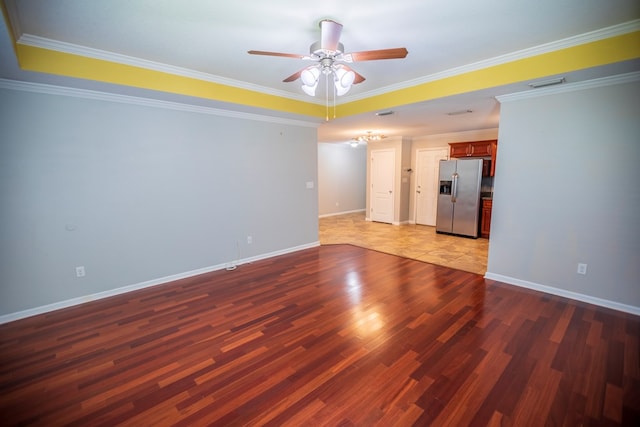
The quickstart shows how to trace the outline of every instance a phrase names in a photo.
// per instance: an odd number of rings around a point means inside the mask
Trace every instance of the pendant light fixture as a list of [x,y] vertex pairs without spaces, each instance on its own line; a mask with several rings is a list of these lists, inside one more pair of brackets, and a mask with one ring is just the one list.
[[366,135],[362,135],[353,138],[353,141],[367,143],[374,141],[379,141],[387,137],[386,136],[386,135],[378,133],[374,133],[371,131],[367,131]]

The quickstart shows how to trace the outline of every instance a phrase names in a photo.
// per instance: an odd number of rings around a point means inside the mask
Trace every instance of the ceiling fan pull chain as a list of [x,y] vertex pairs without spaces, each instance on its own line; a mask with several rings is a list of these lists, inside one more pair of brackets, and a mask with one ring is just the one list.
[[336,110],[337,100],[336,102],[337,96],[337,89],[334,83],[333,88],[333,119],[337,118],[336,117]]
[[325,94],[326,118],[325,116],[327,122],[329,119],[329,111],[328,84],[328,74],[325,74]]
[[336,77],[334,72],[333,76],[333,80],[334,80],[332,87],[333,85],[333,117],[335,120],[336,116],[336,109],[338,94],[338,86],[336,86],[336,82],[335,79]]

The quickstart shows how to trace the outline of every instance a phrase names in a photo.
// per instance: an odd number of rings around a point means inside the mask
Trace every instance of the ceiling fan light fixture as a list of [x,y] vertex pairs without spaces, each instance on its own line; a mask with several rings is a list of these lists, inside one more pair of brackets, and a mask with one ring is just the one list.
[[355,79],[355,73],[341,66],[335,70],[336,81],[341,87],[346,88],[350,88],[353,83]]
[[342,96],[348,92],[350,88],[351,87],[345,88],[343,88],[336,84],[336,96]]
[[302,90],[308,95],[313,97],[315,94],[318,84],[317,80],[315,83],[316,84],[310,85],[303,84],[302,86]]
[[347,62],[367,61],[376,60],[405,58],[408,53],[406,47],[399,48],[370,50],[351,53],[345,53],[344,45],[340,41],[343,25],[330,19],[324,19],[319,22],[320,32],[320,40],[311,44],[309,55],[305,55],[277,52],[250,50],[248,54],[302,59],[316,61],[316,65],[302,69],[284,79],[285,83],[301,79],[303,84],[302,88],[305,93],[314,97],[320,75],[324,74],[326,78],[327,110],[326,116],[328,121],[329,87],[329,77],[333,77],[334,91],[334,119],[335,117],[335,97],[346,94],[353,84],[358,84],[364,82],[366,78],[342,63]]
[[309,86],[313,86],[317,84],[319,78],[320,72],[317,66],[312,66],[305,69],[301,72],[300,78],[304,85]]
[[355,79],[355,74],[353,71],[349,70],[342,66],[338,66],[333,70],[334,78],[334,83],[336,90],[336,95],[341,96],[347,93],[350,89]]

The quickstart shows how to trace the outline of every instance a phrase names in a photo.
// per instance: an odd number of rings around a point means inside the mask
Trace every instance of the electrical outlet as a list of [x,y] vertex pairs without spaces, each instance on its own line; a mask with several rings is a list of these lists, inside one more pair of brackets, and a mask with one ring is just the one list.
[[247,236],[247,244],[252,244],[253,241],[252,236]]
[[83,266],[79,266],[77,267],[76,268],[76,277],[80,278],[85,276],[85,267]]
[[586,275],[587,273],[587,264],[583,263],[579,263],[577,269],[577,274]]

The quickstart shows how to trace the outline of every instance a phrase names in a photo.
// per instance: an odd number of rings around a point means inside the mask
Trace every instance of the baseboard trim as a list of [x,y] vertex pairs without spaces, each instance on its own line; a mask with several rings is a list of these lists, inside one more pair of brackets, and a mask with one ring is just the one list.
[[316,241],[311,243],[288,248],[251,257],[206,267],[163,277],[110,290],[71,299],[50,304],[0,316],[0,324],[2,324],[65,308],[122,294],[182,279],[206,273],[238,266],[302,250],[320,246],[320,242]]
[[554,295],[576,300],[635,315],[640,316],[640,307],[631,306],[613,301],[561,289],[523,280],[490,272],[486,272],[484,276],[487,279],[493,280],[512,285],[542,292]]
[[[396,226],[405,225],[406,225],[410,224],[409,220],[404,220],[406,221],[400,221],[384,222],[379,222],[383,224],[388,224]],[[372,222],[377,222],[368,217],[365,217],[365,221]]]
[[318,218],[322,218],[336,216],[354,213],[364,212],[367,210],[365,209],[359,209],[355,210],[343,211],[339,212],[326,214],[319,215]]

